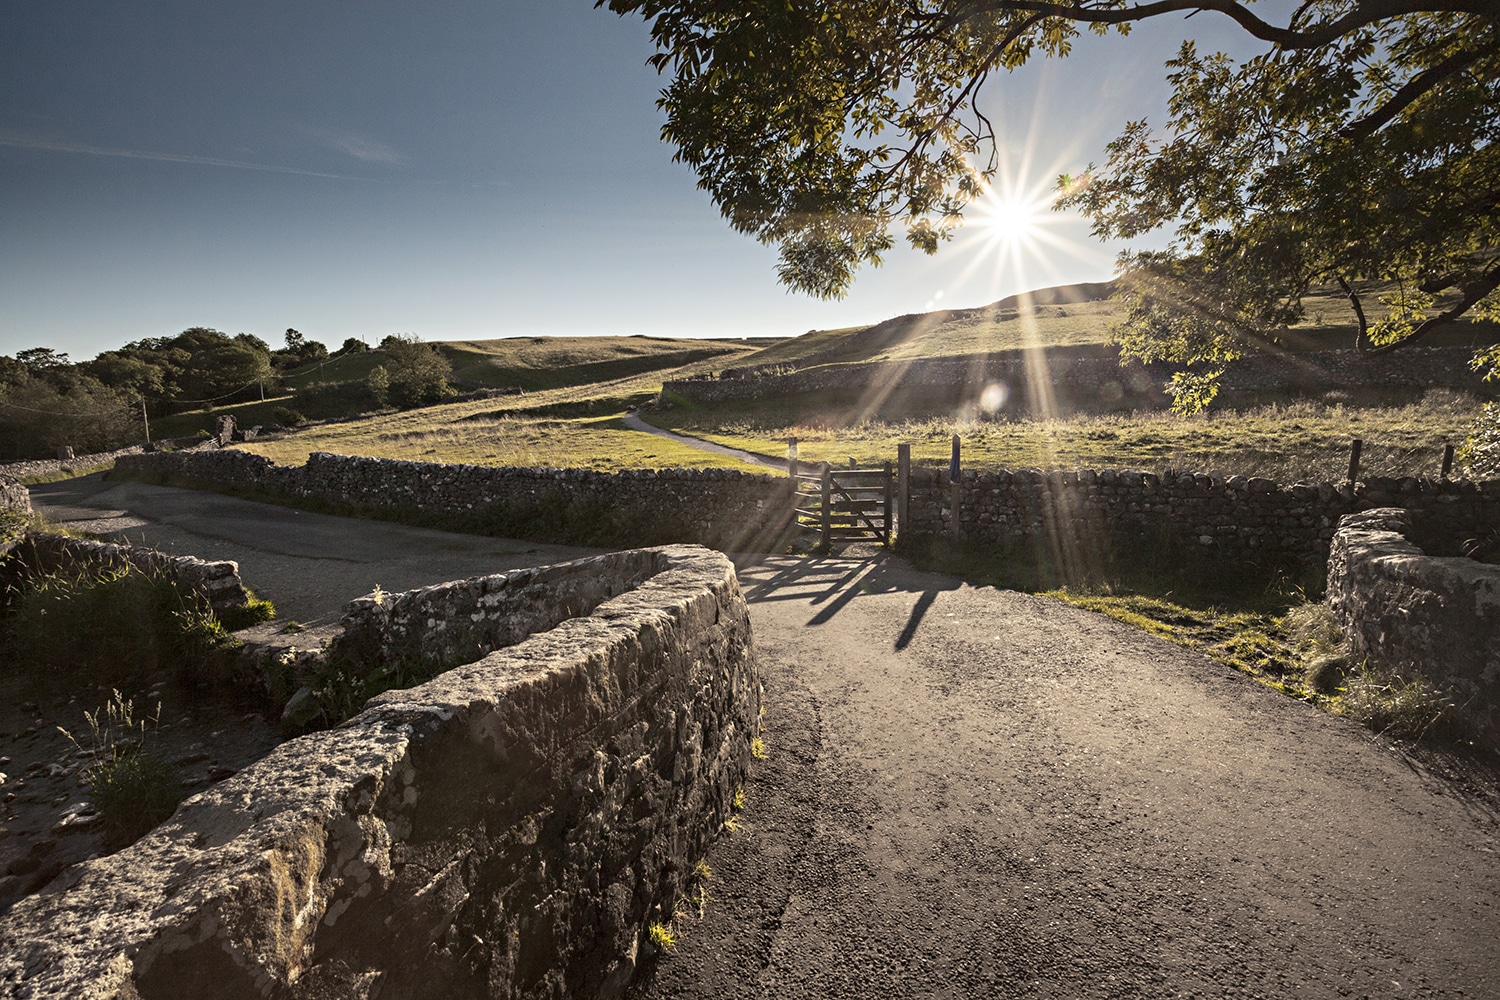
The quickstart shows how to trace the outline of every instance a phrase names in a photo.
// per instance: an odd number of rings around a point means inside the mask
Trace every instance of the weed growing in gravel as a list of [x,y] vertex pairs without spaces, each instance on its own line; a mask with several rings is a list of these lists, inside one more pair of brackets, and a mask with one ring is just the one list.
[[761,738],[757,737],[751,741],[751,756],[757,760],[764,760],[767,756],[767,750],[764,742]]
[[106,845],[114,849],[129,844],[170,816],[185,795],[174,766],[150,745],[158,735],[160,704],[153,715],[136,718],[133,702],[115,689],[108,704],[92,713],[84,712],[89,729],[86,743],[59,726],[59,731],[80,751],[92,758],[82,774],[88,787],[88,798],[102,816]]
[[248,601],[243,607],[231,609],[220,616],[220,620],[226,631],[237,631],[272,620],[277,615],[272,601],[260,598],[251,591]]
[[670,950],[676,947],[678,940],[670,924],[665,924],[653,922],[648,925],[648,936],[651,943],[657,948],[663,950]]
[[743,810],[748,802],[743,788],[741,787],[734,792],[731,805],[734,811],[738,812]]

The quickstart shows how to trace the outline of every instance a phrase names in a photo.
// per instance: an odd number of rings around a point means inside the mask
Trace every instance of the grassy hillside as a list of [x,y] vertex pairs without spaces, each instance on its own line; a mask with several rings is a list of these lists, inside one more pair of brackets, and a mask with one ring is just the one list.
[[453,366],[454,380],[496,387],[517,387],[527,391],[583,386],[681,367],[705,360],[716,360],[727,366],[756,351],[765,341],[719,340],[689,340],[638,336],[626,337],[535,337],[441,343],[440,349]]
[[[1041,289],[976,308],[938,311],[894,318],[872,326],[811,332],[742,358],[736,366],[787,365],[803,368],[819,365],[908,360],[980,354],[1001,354],[1036,348],[1104,351],[1111,342],[1111,329],[1122,317],[1121,304],[1109,299],[1113,283],[1090,283]],[[1305,297],[1306,320],[1286,333],[1285,340],[1291,351],[1351,348],[1357,327],[1355,315],[1346,297],[1331,289]],[[1500,341],[1500,325],[1462,321],[1423,340],[1427,346],[1469,346]],[[1384,314],[1373,294],[1366,294],[1366,311],[1371,321]]]
[[[589,467],[605,471],[631,468],[726,467],[759,472],[757,468],[624,427],[619,419],[625,411],[647,403],[657,395],[664,378],[692,375],[722,366],[725,360],[760,349],[766,342],[665,340],[660,338],[577,338],[583,343],[567,344],[568,338],[538,338],[523,345],[508,341],[478,342],[471,346],[470,357],[478,364],[497,359],[485,375],[498,381],[546,356],[561,361],[571,356],[576,363],[559,366],[568,372],[567,384],[498,398],[437,405],[400,413],[380,413],[314,426],[277,438],[251,442],[240,446],[284,464],[301,465],[312,451],[428,461],[459,462],[499,466]],[[601,372],[609,376],[595,381],[582,380]]]

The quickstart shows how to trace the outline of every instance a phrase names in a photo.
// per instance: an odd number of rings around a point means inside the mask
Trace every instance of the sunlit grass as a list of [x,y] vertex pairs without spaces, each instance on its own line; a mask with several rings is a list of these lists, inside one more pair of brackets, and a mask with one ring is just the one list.
[[[989,306],[936,311],[864,327],[813,331],[734,360],[735,366],[786,364],[801,367],[824,364],[893,361],[1013,352],[1043,346],[1049,349],[1101,346],[1112,343],[1112,329],[1125,316],[1122,302],[1107,299],[1074,303],[1015,305],[1002,309]],[[1304,300],[1305,318],[1284,334],[1287,346],[1294,350],[1348,349],[1352,345],[1357,323],[1348,299],[1334,290],[1307,295]],[[1462,321],[1445,328],[1426,340],[1427,346],[1492,342],[1497,334],[1494,325]],[[1364,307],[1371,323],[1385,315],[1386,309],[1374,294],[1366,296]]]
[[690,448],[660,437],[623,427],[618,414],[598,418],[548,419],[502,416],[463,420],[435,412],[443,407],[320,426],[275,440],[257,440],[238,446],[284,465],[302,465],[312,451],[418,461],[523,467],[591,468],[600,471],[647,468],[713,467],[755,472],[765,471],[733,459]]
[[1316,402],[1271,405],[1242,410],[1217,410],[1191,417],[1156,411],[1031,420],[962,422],[940,419],[868,423],[854,427],[778,426],[766,421],[719,423],[711,413],[670,411],[649,415],[656,424],[733,447],[779,455],[785,452],[787,437],[798,437],[800,460],[846,465],[851,457],[863,468],[894,459],[898,444],[910,443],[916,464],[947,466],[953,433],[960,434],[964,466],[983,469],[1172,468],[1183,471],[1266,476],[1284,483],[1298,480],[1337,481],[1346,476],[1351,440],[1364,440],[1360,475],[1437,475],[1445,442],[1460,442],[1482,405],[1470,395],[1435,390],[1412,405],[1362,408]]

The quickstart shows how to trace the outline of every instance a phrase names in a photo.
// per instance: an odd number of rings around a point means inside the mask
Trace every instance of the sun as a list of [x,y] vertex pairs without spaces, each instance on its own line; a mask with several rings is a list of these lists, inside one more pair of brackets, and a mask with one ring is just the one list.
[[1002,193],[992,189],[974,205],[973,217],[985,238],[1011,250],[1033,246],[1041,235],[1050,209],[1049,201],[1036,193],[1015,190]]

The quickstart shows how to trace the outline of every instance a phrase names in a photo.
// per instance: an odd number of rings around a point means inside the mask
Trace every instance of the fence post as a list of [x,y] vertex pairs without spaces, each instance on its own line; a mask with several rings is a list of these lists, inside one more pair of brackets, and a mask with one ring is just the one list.
[[821,506],[820,510],[821,520],[822,548],[826,551],[831,550],[831,487],[832,481],[831,466],[825,461],[822,465],[821,500]]
[[889,549],[891,541],[891,525],[893,509],[892,470],[892,463],[888,460],[884,463],[883,530],[882,544]]
[[911,444],[899,444],[897,463],[898,471],[897,508],[896,512],[898,538],[900,533],[907,530],[909,515]]
[[1447,479],[1451,473],[1455,450],[1455,446],[1451,443],[1446,443],[1445,445],[1440,474],[1440,479]]
[[949,473],[951,500],[951,521],[950,530],[953,537],[957,540],[961,531],[961,506],[962,498],[960,436],[954,433],[951,443],[951,453]]
[[1362,439],[1353,439],[1350,454],[1350,461],[1348,473],[1348,482],[1352,485],[1357,481],[1357,477],[1362,449]]
[[788,476],[792,478],[796,477],[798,473],[798,457],[799,453],[798,440],[795,436],[788,439],[787,458]]

